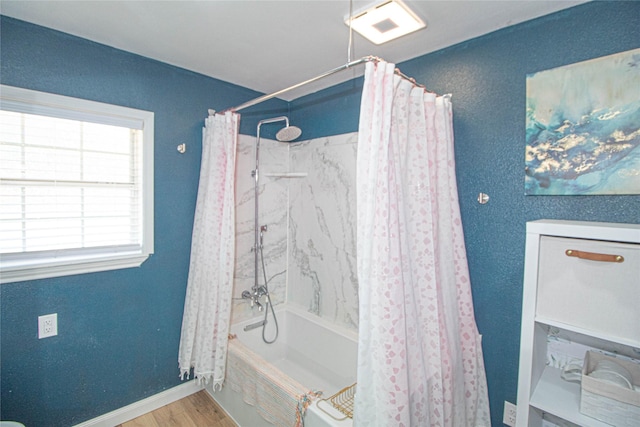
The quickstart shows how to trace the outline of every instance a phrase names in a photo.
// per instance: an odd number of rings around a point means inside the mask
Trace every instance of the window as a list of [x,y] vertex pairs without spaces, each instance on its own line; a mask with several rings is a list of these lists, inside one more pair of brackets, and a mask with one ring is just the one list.
[[0,85],[0,278],[2,283],[140,266],[153,251],[153,143],[154,115],[150,112]]

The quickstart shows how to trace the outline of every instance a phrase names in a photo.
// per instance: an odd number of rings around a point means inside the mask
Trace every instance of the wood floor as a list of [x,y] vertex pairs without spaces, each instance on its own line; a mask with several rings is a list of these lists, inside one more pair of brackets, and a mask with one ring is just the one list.
[[115,427],[238,427],[235,423],[213,399],[205,390],[196,393],[127,422]]

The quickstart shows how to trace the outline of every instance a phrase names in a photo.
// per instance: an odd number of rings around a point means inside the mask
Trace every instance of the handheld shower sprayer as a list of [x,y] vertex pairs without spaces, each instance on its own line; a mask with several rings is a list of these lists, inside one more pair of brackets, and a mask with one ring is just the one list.
[[264,232],[268,231],[267,230],[267,225],[263,225],[260,227],[259,242],[259,246],[261,250],[263,248]]

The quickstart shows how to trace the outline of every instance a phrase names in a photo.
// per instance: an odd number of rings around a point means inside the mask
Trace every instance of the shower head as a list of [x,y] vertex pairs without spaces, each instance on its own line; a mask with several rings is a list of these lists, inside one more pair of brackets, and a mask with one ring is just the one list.
[[287,122],[287,125],[276,133],[276,140],[283,142],[291,142],[299,137],[302,133],[301,129],[295,126],[289,126]]
[[279,116],[281,117],[277,117],[263,120],[258,123],[257,130],[257,146],[259,146],[260,134],[260,129],[263,124],[273,123],[281,121],[285,121],[285,127],[279,130],[276,134],[276,140],[283,142],[290,142],[298,138],[302,133],[301,129],[295,126],[290,126],[288,117],[284,116]]

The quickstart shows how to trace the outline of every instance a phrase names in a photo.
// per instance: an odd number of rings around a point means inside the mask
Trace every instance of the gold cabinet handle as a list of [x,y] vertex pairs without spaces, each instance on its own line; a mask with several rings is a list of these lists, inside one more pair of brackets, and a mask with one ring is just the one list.
[[624,257],[620,255],[615,255],[596,253],[569,249],[565,251],[566,256],[575,257],[582,259],[585,259],[595,261],[620,263],[624,262]]

